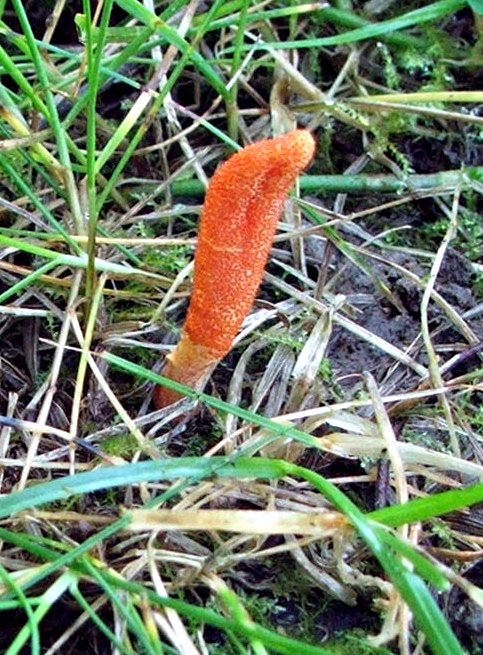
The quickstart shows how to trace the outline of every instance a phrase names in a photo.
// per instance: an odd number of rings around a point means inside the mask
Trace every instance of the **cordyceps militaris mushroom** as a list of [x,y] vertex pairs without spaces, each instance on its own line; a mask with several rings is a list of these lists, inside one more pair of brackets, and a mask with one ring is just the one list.
[[[201,388],[215,365],[227,354],[241,325],[252,305],[260,283],[278,221],[289,191],[301,171],[306,168],[314,154],[315,142],[308,130],[299,129],[272,139],[263,140],[244,148],[221,165],[209,183],[202,212],[194,265],[193,291],[181,339],[173,352],[169,356],[162,375],[196,389]],[[154,395],[155,406],[160,409],[180,399],[181,394],[157,385]]]

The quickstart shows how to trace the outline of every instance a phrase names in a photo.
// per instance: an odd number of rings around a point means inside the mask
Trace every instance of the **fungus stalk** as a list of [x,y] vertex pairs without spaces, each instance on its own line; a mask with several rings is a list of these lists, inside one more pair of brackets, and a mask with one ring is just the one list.
[[[219,167],[209,183],[202,212],[194,265],[193,291],[181,339],[173,352],[168,357],[163,373],[166,377],[196,389],[202,388],[214,367],[230,350],[232,343],[252,305],[261,280],[279,218],[289,191],[300,172],[306,168],[313,156],[315,145],[314,139],[307,130],[295,130],[287,134],[250,145],[235,154]],[[179,400],[182,395],[157,385],[154,396],[155,405],[159,409]]]

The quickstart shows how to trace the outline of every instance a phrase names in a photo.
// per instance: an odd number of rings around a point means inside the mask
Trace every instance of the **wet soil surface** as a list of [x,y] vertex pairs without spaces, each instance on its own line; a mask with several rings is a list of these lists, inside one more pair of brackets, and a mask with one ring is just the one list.
[[[384,282],[394,295],[394,304],[375,289],[374,282],[362,271],[353,265],[347,266],[336,286],[337,292],[347,296],[349,303],[354,299],[355,315],[353,319],[357,324],[389,343],[410,354],[418,362],[427,367],[428,359],[420,337],[421,329],[421,305],[424,289],[416,283],[391,266],[376,262],[371,265],[380,282]],[[483,312],[478,310],[472,314],[471,310],[477,308],[480,302],[473,290],[474,273],[470,262],[451,247],[446,254],[436,279],[434,290],[462,317],[473,332],[477,343],[483,340]],[[370,371],[380,382],[394,360],[377,349],[340,327],[335,326],[328,354],[337,378],[355,372]],[[461,354],[461,364],[457,366],[458,375],[468,372],[479,364],[478,353],[472,353],[471,346],[450,320],[446,312],[434,302],[429,302],[428,320],[433,343],[436,347],[445,345],[444,352],[441,356],[441,363],[458,353]],[[428,278],[429,266],[423,267],[415,257],[399,253],[385,253],[385,259],[415,275],[424,282]],[[464,353],[471,351],[470,357],[465,359]]]

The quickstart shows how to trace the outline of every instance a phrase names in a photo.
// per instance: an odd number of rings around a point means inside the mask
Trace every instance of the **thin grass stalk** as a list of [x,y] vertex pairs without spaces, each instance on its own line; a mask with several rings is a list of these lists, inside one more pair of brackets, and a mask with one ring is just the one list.
[[71,438],[77,436],[81,403],[85,385],[85,380],[88,364],[88,357],[94,334],[95,328],[103,291],[107,278],[105,274],[103,274],[96,285],[94,294],[89,305],[89,311],[87,315],[87,321],[84,335],[80,344],[82,349],[77,371],[74,394],[73,398],[69,433],[70,432]]
[[192,45],[179,35],[176,29],[171,27],[164,21],[157,17],[137,0],[117,0],[117,4],[121,6],[125,11],[139,19],[143,23],[154,28],[154,30],[162,35],[161,39],[157,39],[150,43],[145,45],[143,49],[151,49],[157,45],[164,45],[166,41],[177,48],[183,55],[187,55],[195,68],[197,68],[203,77],[215,90],[223,99],[227,99],[229,94],[223,81],[200,53],[192,49]]
[[84,12],[86,16],[86,34],[87,76],[88,85],[87,94],[87,183],[88,211],[88,231],[86,281],[85,295],[88,300],[88,308],[93,295],[96,281],[95,266],[96,235],[98,215],[96,209],[97,186],[96,181],[96,127],[97,123],[96,106],[99,87],[100,68],[106,39],[106,34],[114,0],[105,0],[103,6],[100,25],[97,34],[97,41],[94,43],[90,0],[83,0]]
[[[65,592],[72,582],[74,578],[73,574],[69,572],[65,572],[56,580],[49,587],[42,595],[38,606],[33,613],[33,621],[38,625],[46,614],[50,611],[52,607],[60,598]],[[19,655],[28,639],[31,635],[31,626],[28,622],[19,632],[6,651],[4,655]]]
[[141,125],[139,125],[133,136],[130,138],[128,146],[124,151],[110,176],[104,188],[97,198],[96,211],[99,213],[108,197],[112,193],[121,173],[130,160],[134,152],[144,136],[152,122],[158,114],[164,99],[164,94],[158,94],[155,98],[153,104]]
[[47,221],[51,225],[61,234],[69,245],[72,251],[78,255],[82,254],[82,249],[72,240],[69,234],[66,230],[55,218],[39,199],[33,190],[23,179],[7,159],[0,152],[0,165],[5,172],[10,178],[21,193],[27,196],[35,207]]
[[[419,106],[393,102],[385,102],[373,100],[370,96],[367,98],[348,100],[346,104],[350,106],[360,107],[367,112],[371,112],[383,114],[387,114],[391,112],[398,112],[398,114],[405,114],[418,115],[442,121],[455,121],[463,123],[467,123],[480,126],[483,125],[483,117],[459,112]],[[298,110],[317,111],[323,108],[323,105],[317,106],[317,103],[299,105]]]
[[[454,195],[449,224],[446,234],[438,250],[432,266],[428,281],[422,297],[420,307],[421,325],[421,329],[423,340],[428,357],[428,366],[430,378],[432,383],[435,388],[440,388],[444,386],[444,381],[440,372],[437,354],[431,340],[428,315],[428,308],[434,286],[446,251],[457,230],[458,213],[460,196],[460,188],[458,187]],[[449,403],[447,397],[442,393],[439,398],[446,420],[450,437],[450,442],[453,453],[457,457],[461,457],[461,451],[459,443],[454,427],[454,423]]]
[[[20,153],[22,157],[30,168],[38,174],[46,182],[46,187],[54,192],[59,197],[63,199],[65,195],[61,186],[55,176],[55,170],[50,170],[34,158],[25,148],[30,146],[31,143],[49,138],[53,131],[49,128],[32,134],[27,138],[18,137],[11,139],[11,133],[9,133],[4,125],[0,125],[0,134],[6,139],[1,144],[1,149],[8,151],[12,149]],[[6,202],[4,198],[1,202]],[[9,141],[12,147],[9,146]]]
[[[438,625],[438,634],[434,638],[435,652],[440,654],[459,653],[458,645],[448,631],[447,626],[441,624],[442,618],[432,598],[428,597],[426,587],[418,582],[418,578],[410,572],[394,568],[392,556],[377,544],[381,539],[386,543],[386,534],[381,527],[374,526],[370,529],[367,519],[343,493],[319,475],[286,462],[273,460],[247,459],[235,459],[223,457],[211,461],[201,458],[188,458],[183,462],[191,461],[192,471],[201,464],[207,475],[216,471],[225,475],[239,477],[245,467],[249,477],[264,475],[270,478],[287,475],[300,476],[310,482],[337,507],[345,513],[374,552],[417,613],[426,631],[429,625],[428,621],[431,614]],[[441,575],[435,578],[431,569],[425,571],[426,564],[422,567],[421,556],[394,536],[391,537],[393,546],[412,561],[426,577],[430,577],[433,584],[441,585]],[[173,469],[169,478],[189,476],[188,471],[183,472],[183,463],[179,459],[166,462],[162,470],[156,464],[156,475],[166,478],[169,469]],[[43,486],[57,487],[64,495],[67,489],[71,494],[79,492],[72,480],[67,487],[64,479]],[[0,536],[25,548],[29,549],[28,544],[21,535],[12,535],[0,528]],[[74,478],[98,478],[102,485],[106,486],[105,470],[76,476]],[[148,471],[153,463],[148,462],[123,468],[143,469],[143,474],[139,479],[150,480]],[[32,495],[28,489],[22,496],[29,495],[41,502],[47,500],[40,498],[39,493]],[[123,485],[132,481],[132,477],[122,475],[120,480]],[[223,466],[223,462],[231,462],[227,469],[219,468],[217,461]],[[479,485],[478,500],[482,498],[483,485]],[[407,520],[409,502],[403,506]],[[116,526],[110,525],[107,529],[111,532]],[[113,483],[113,475],[109,479],[109,484]],[[413,587],[417,587],[417,594],[413,593]],[[469,490],[464,490],[466,496]],[[42,547],[41,552],[47,552]],[[39,488],[34,491],[41,492]]]
[[[18,69],[7,53],[0,46],[0,60],[14,81],[16,81],[20,88],[30,99],[34,107],[48,119],[48,109],[33,90],[30,84]],[[87,93],[83,93],[73,107],[66,118],[63,122],[63,127],[67,144],[70,151],[75,157],[81,166],[86,166],[86,158],[75,142],[71,138],[67,132],[68,128],[75,118],[86,105],[89,97]],[[138,47],[142,43],[146,43],[146,36],[144,32],[139,37],[139,43],[135,44],[131,43],[125,49],[124,59],[119,58],[115,58],[115,62],[120,66],[121,61],[126,61],[132,52],[135,52],[134,46]],[[60,165],[54,159],[55,165],[53,172],[63,181],[64,177],[60,169]],[[113,189],[112,194],[114,199],[123,207],[122,197]],[[100,174],[97,179],[102,186],[106,183],[104,179]],[[108,76],[108,72],[106,70],[100,83],[102,84]],[[36,46],[43,47],[44,43],[35,39]],[[62,87],[62,83],[59,83],[58,87]],[[153,32],[148,29],[149,35]],[[14,38],[13,41],[16,42],[19,40]],[[55,183],[51,184],[55,189]],[[63,82],[67,83],[68,79]],[[41,174],[45,175],[41,170]]]
[[19,88],[22,93],[31,101],[34,108],[38,111],[48,120],[49,118],[49,109],[35,92],[30,83],[16,65],[14,61],[2,46],[0,46],[0,61],[2,66]]
[[[283,475],[299,475],[314,484],[316,488],[338,506],[340,500],[340,509],[344,508],[360,534],[391,576],[417,615],[437,655],[455,655],[462,652],[457,642],[424,584],[416,575],[395,565],[394,557],[380,541],[379,529],[371,528],[357,508],[336,488],[317,474],[279,460],[278,465]],[[105,581],[120,589],[145,594],[155,603],[172,608],[183,614],[205,620],[214,625],[219,625],[217,617],[211,615],[204,609],[191,606],[184,602],[166,598],[147,590],[143,586],[120,579],[118,573],[114,576],[106,571],[99,571]],[[31,552],[37,552],[39,556],[51,560],[59,557],[52,550],[35,544],[21,536],[0,529],[0,535],[8,541],[20,545]],[[236,620],[232,627],[246,638],[259,638],[278,651],[277,642],[273,641],[271,632],[256,626],[251,631],[246,625],[240,626]],[[86,573],[82,560],[72,563],[75,570]],[[278,652],[290,653],[284,647],[290,643],[294,646],[294,640],[283,640],[284,649]],[[312,650],[308,647],[307,653],[321,654],[327,652]],[[427,634],[433,629],[437,630],[437,634]],[[253,460],[248,460],[252,466]]]
[[[463,651],[447,621],[423,581],[402,563],[395,559],[393,554],[381,545],[380,531],[370,526],[363,514],[341,491],[319,475],[305,469],[303,477],[310,482],[341,511],[348,517],[360,536],[370,548],[373,553],[398,589],[401,595],[411,608],[433,651],[437,655],[463,655]],[[284,462],[283,467],[288,475],[301,473],[297,466]],[[412,553],[406,553],[411,556],[411,562],[415,562]]]
[[[169,42],[177,48],[182,54],[180,60],[158,96],[156,105],[159,106],[166,96],[171,90],[188,61],[198,66],[203,75],[223,98],[227,98],[228,92],[223,82],[206,63],[204,59],[193,48],[192,44],[188,44],[178,33],[164,23],[161,28],[164,35],[170,34]],[[107,161],[113,154],[121,142],[131,130],[152,99],[152,94],[147,91],[143,91],[136,101],[98,157],[96,164],[96,171],[99,172]],[[143,47],[149,47],[150,50],[160,43],[156,39]],[[131,0],[122,0],[121,5],[125,4],[132,6]],[[142,14],[144,15],[144,8]]]
[[18,293],[25,288],[27,288],[34,284],[37,280],[50,271],[58,266],[57,260],[53,260],[47,262],[39,268],[21,280],[10,287],[0,295],[0,304],[5,303],[9,298]]
[[[150,481],[187,479],[145,504],[145,509],[156,508],[194,483],[208,477],[224,479],[229,478],[244,479],[276,479],[285,475],[281,460],[246,457],[247,448],[243,448],[232,456],[204,458],[187,457],[164,461],[162,468],[159,462],[149,461],[110,468],[110,475],[106,477],[106,469],[79,473],[69,479],[69,488],[60,479],[37,485],[35,490],[29,489],[12,493],[10,499],[0,498],[0,517],[5,518],[30,508],[34,508],[46,503],[67,499],[74,495]],[[463,489],[442,492],[430,497],[413,499],[404,504],[384,508],[367,513],[364,518],[380,526],[397,527],[405,524],[424,521],[483,502],[483,482]],[[131,518],[126,514],[90,538],[70,553],[75,558],[104,539],[129,525]],[[71,559],[61,561],[60,566],[68,565]],[[50,569],[45,575],[51,575]]]
[[[161,596],[155,592],[141,584],[125,580],[117,573],[95,568],[96,578],[100,578],[113,589],[120,591],[125,591],[136,597],[145,598],[150,602],[162,608],[171,608],[197,622],[209,624],[228,632],[232,630],[246,639],[258,638],[278,652],[284,655],[291,655],[302,652],[306,655],[333,655],[333,651],[323,647],[313,646],[294,639],[289,638],[255,624],[250,626],[242,625],[235,619],[226,618],[210,609],[201,608],[179,600]],[[22,540],[25,549],[47,560],[55,560],[58,556],[57,551]],[[89,575],[82,559],[73,565],[73,569],[83,575]],[[14,540],[14,533],[9,536]]]
[[[144,136],[147,130],[157,116],[162,105],[170,92],[181,75],[188,62],[191,52],[184,51],[171,74],[157,94],[154,101],[143,122],[137,129],[124,152],[110,177],[108,183],[99,197],[97,205],[97,211],[100,211],[105,201],[134,152]],[[195,41],[199,41],[204,34],[208,23],[205,21],[199,29]],[[155,81],[159,75],[158,71],[154,77],[149,86],[156,86]],[[219,0],[214,5],[214,9],[219,4]]]
[[[0,563],[0,581],[18,597],[18,608],[23,609],[27,617],[29,630],[31,637],[31,655],[40,655],[40,636],[37,622],[32,609],[31,600],[26,597],[23,591],[16,581],[13,576],[8,573],[4,567]],[[41,602],[41,598],[37,599],[39,605]]]
[[[117,648],[122,655],[137,655],[137,653],[128,646],[122,643],[101,618],[96,613],[80,591],[79,592],[77,581],[71,585],[69,590],[73,597],[80,607],[104,636]],[[49,655],[48,651],[45,655]]]
[[33,32],[21,0],[11,0],[27,40],[30,52],[39,82],[45,96],[48,113],[47,118],[54,132],[58,149],[60,162],[64,168],[63,174],[70,206],[75,227],[79,234],[84,233],[84,220],[77,188],[72,169],[65,133],[59,117],[45,68],[34,38]]
[[[335,36],[289,41],[264,43],[260,42],[255,45],[256,50],[318,48],[353,43],[374,38],[379,38],[395,44],[395,38],[398,42],[397,45],[408,46],[411,42],[411,36],[404,34],[399,35],[395,32],[424,23],[440,19],[461,9],[466,6],[466,0],[441,0],[396,17],[375,23],[366,23],[362,26]],[[333,22],[345,23],[352,21],[354,25],[358,20],[354,12],[325,8],[320,9],[320,16],[331,17]],[[417,47],[421,48],[422,43],[419,39]],[[232,48],[227,48],[226,53],[232,52]],[[417,45],[412,40],[412,46]]]
[[[82,347],[81,363],[84,361],[84,353],[91,372],[97,380],[100,387],[123,422],[137,441],[140,451],[144,453],[152,459],[158,459],[160,455],[155,445],[146,438],[126,411],[117,397],[113,392],[98,367],[89,349],[93,336],[92,328],[88,325],[85,338],[83,335],[80,324],[74,315],[72,318],[72,327]],[[80,369],[79,367],[72,412],[72,422],[78,423],[83,387],[79,375]],[[89,319],[97,316],[99,299],[95,298],[91,308],[91,312]],[[105,280],[101,278],[99,286],[101,287],[100,292],[102,294]],[[85,379],[85,370],[82,374],[82,379]],[[96,289],[96,296],[99,294]],[[75,431],[71,433],[75,436]]]
[[[30,253],[37,256],[56,261],[57,265],[64,265],[76,269],[85,269],[87,264],[87,256],[83,253],[79,257],[71,255],[60,255],[56,252],[30,243],[24,240],[14,239],[0,234],[0,246],[11,247],[23,252]],[[96,270],[99,271],[128,276],[135,275],[140,275],[147,278],[160,280],[162,277],[156,274],[122,265],[96,258],[95,260]]]
[[[239,71],[243,55],[242,48],[244,41],[244,35],[247,23],[248,9],[251,0],[243,0],[239,15],[237,28],[235,36],[234,49],[231,66],[230,77],[233,78]],[[226,102],[227,119],[228,127],[228,134],[235,142],[238,138],[238,109],[237,105],[238,85],[236,81],[230,89],[230,94],[229,98]]]
[[[112,74],[129,60],[133,56],[137,53],[140,46],[149,41],[153,33],[153,29],[149,27],[145,27],[136,38],[126,45],[122,51],[107,61],[105,65],[99,72],[99,86],[101,87],[108,78],[108,73]],[[74,104],[63,121],[66,128],[70,126],[86,106],[89,98],[88,94],[83,93]]]
[[49,21],[47,22],[45,31],[43,37],[43,43],[49,43],[58,25],[61,16],[66,4],[66,0],[56,0]]
[[[74,277],[67,305],[64,321],[61,328],[52,363],[49,379],[50,384],[44,397],[37,419],[40,428],[46,424],[53,401],[55,393],[69,333],[70,329],[70,314],[73,310],[77,301],[81,277],[80,272],[77,272]],[[27,484],[31,466],[39,445],[42,434],[39,430],[39,432],[33,433],[30,442],[18,486],[19,489],[23,489]]]
[[479,91],[457,91],[449,90],[447,91],[424,91],[413,93],[370,94],[372,95],[364,97],[351,97],[344,100],[347,102],[353,102],[366,101],[370,103],[372,101],[379,102],[405,104],[418,103],[437,103],[441,102],[456,103],[460,102],[465,103],[483,103],[483,92]]
[[[31,132],[22,115],[18,110],[16,106],[12,104],[8,95],[4,87],[0,84],[0,116],[11,128],[17,134],[25,139],[31,136]],[[41,164],[59,178],[61,177],[60,173],[61,169],[59,162],[55,158],[42,144],[33,140],[30,145],[31,150]]]
[[[240,625],[245,625],[250,629],[254,624],[249,614],[238,595],[224,583],[222,579],[212,574],[208,579],[208,583],[213,587],[223,604],[228,610],[230,615],[238,621]],[[250,643],[251,647],[255,655],[269,655],[264,645],[262,640],[251,638]]]
[[153,651],[153,644],[142,622],[129,597],[127,603],[120,598],[117,589],[110,584],[100,572],[91,562],[87,556],[82,559],[82,565],[86,572],[100,587],[110,600],[113,609],[123,617],[131,631],[135,634],[143,648],[144,652],[156,655],[161,655],[160,651]]
[[[295,20],[298,16],[314,11],[314,4],[308,2],[298,5],[292,4],[291,6],[258,11],[256,6],[248,8],[247,18],[252,23],[260,21],[269,21],[275,18],[282,18],[287,17]],[[246,0],[237,0],[233,2],[225,2],[223,8],[218,14],[224,18],[216,18],[210,25],[210,31],[219,30],[225,27],[230,27],[239,24],[239,16],[237,16],[244,8]],[[203,16],[199,16],[197,21],[194,21],[195,25]],[[366,23],[363,19],[360,19],[362,25]],[[354,16],[359,18],[351,12],[347,12]],[[361,26],[358,22],[357,26]]]

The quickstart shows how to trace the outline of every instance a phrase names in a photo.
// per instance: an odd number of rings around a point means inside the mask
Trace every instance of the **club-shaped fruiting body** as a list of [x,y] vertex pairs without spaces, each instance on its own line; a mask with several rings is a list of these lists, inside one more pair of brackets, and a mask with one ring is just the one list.
[[[247,146],[224,162],[214,174],[208,186],[203,207],[195,255],[193,289],[182,337],[173,353],[168,356],[163,375],[193,388],[200,388],[215,365],[230,350],[232,343],[252,305],[261,280],[279,218],[289,191],[301,171],[306,168],[314,154],[315,142],[308,130],[295,130],[284,135]],[[181,395],[158,385],[155,391],[155,406],[161,408],[179,399]]]

